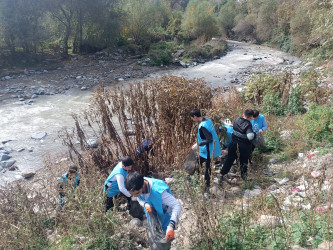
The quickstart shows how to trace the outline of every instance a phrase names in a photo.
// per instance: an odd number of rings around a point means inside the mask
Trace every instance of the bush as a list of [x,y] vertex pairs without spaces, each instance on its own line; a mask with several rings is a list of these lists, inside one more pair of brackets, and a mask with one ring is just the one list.
[[[142,172],[146,175],[153,172],[161,174],[172,170],[175,163],[182,160],[183,154],[188,154],[188,147],[195,142],[196,135],[195,128],[189,114],[192,109],[197,108],[205,110],[211,108],[212,90],[203,80],[187,80],[180,77],[166,76],[160,78],[152,79],[134,84],[128,89],[99,89],[94,97],[91,111],[82,117],[76,117],[76,130],[74,136],[67,130],[64,137],[65,142],[77,156],[81,168],[89,170],[92,166],[96,166],[102,171],[108,171],[118,160],[118,155],[129,155],[136,157],[138,147],[143,140],[149,138],[154,139],[154,157],[150,158],[149,171],[143,168],[141,163],[137,160],[135,169]],[[93,151],[85,146],[89,131],[89,127],[93,129],[100,128],[96,133],[101,137],[98,149]],[[85,155],[80,152],[74,142],[81,141],[80,145]],[[88,123],[88,127],[83,129],[80,125]],[[116,130],[115,122],[120,125]]]
[[270,42],[272,45],[278,48],[283,51],[288,52],[290,52],[292,47],[291,35],[287,34],[284,33],[277,29]]
[[301,114],[305,113],[306,110],[305,109],[303,105],[303,100],[300,86],[295,86],[297,87],[293,88],[289,97],[289,101],[287,109],[292,115]]
[[224,54],[227,48],[227,45],[225,41],[221,40],[213,40],[215,41],[210,41],[201,45],[197,45],[196,43],[192,43],[186,50],[184,54],[184,58],[192,58],[190,59],[196,58],[207,59],[211,59],[215,56],[220,56]]
[[308,111],[305,115],[302,121],[303,129],[306,137],[309,141],[313,140],[317,142],[328,142],[333,143],[333,108],[328,106],[324,105],[319,106],[314,103],[311,103]]
[[173,43],[167,42],[158,42],[160,43],[152,44],[149,49],[148,56],[151,60],[150,63],[153,65],[158,65],[156,66],[163,65],[167,65],[171,63],[172,63],[173,56],[172,58],[173,46],[174,48]]
[[275,92],[277,93],[270,92],[266,94],[265,94],[263,99],[262,106],[264,113],[269,114],[275,114],[281,116],[285,114],[286,113],[286,109],[284,105],[282,104],[282,100],[280,94],[281,93]]

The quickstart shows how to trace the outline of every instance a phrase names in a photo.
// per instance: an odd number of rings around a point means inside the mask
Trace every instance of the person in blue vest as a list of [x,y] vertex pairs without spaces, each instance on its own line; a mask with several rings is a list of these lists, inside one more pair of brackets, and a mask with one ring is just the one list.
[[252,127],[254,132],[262,134],[263,132],[267,130],[267,125],[265,117],[261,114],[260,114],[258,110],[253,110],[253,119],[251,121]]
[[165,239],[167,242],[174,239],[174,231],[182,208],[180,202],[174,197],[167,184],[161,180],[152,178],[145,177],[141,174],[137,172],[132,172],[127,175],[125,182],[127,189],[133,197],[137,197],[138,202],[144,209],[146,213],[151,213],[155,210],[161,223],[163,229],[166,233],[166,237]]
[[[265,117],[261,114],[260,114],[258,110],[253,110],[253,117],[251,121],[252,127],[254,132],[257,134],[259,133],[261,136],[267,129],[267,125]],[[252,164],[252,154],[255,148],[255,146],[256,145],[252,144],[252,147],[250,159],[250,163]]]
[[72,164],[69,168],[68,172],[62,175],[63,176],[59,178],[58,190],[59,194],[59,204],[57,208],[57,209],[61,209],[65,204],[67,199],[66,192],[68,189],[72,191],[73,192],[75,188],[79,185],[80,181],[80,173],[79,175],[77,166],[73,165]]
[[131,157],[127,156],[126,156],[115,166],[111,173],[106,180],[104,184],[104,192],[107,192],[106,207],[106,211],[107,211],[112,208],[113,208],[114,204],[113,201],[113,197],[117,196],[120,192],[126,196],[128,201],[127,205],[127,209],[130,209],[131,195],[127,190],[125,186],[125,179],[128,173],[128,171],[132,170],[132,165],[133,167],[134,163]]
[[[197,136],[198,136],[199,155],[199,159],[201,166],[204,162],[206,163],[205,174],[206,187],[209,188],[210,184],[211,167],[210,165],[212,156],[217,157],[221,155],[221,148],[219,140],[213,124],[211,120],[202,116],[199,109],[194,109],[189,113],[193,121],[199,123]],[[214,152],[212,151],[214,146]]]

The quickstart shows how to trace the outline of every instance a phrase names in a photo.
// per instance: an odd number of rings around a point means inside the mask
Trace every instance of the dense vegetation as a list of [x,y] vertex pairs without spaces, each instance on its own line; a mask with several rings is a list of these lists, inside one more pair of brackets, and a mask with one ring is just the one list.
[[[64,54],[93,52],[103,49],[121,48],[128,52],[137,53],[147,52],[151,48],[156,51],[156,43],[171,41],[175,46],[167,47],[173,50],[178,45],[187,45],[192,41],[198,40],[200,45],[215,36],[261,43],[266,42],[283,50],[299,54],[312,52],[314,56],[318,55],[322,58],[330,57],[333,44],[332,34],[333,30],[333,3],[329,0],[307,0],[303,1],[289,0],[246,0],[242,1],[230,0],[184,0],[180,1],[170,0],[111,0],[86,1],[70,0],[30,0],[26,1],[18,0],[5,0],[0,2],[0,41],[2,64],[9,63],[20,55],[39,55],[45,53],[60,53]],[[161,61],[168,64],[170,60],[166,58]]]

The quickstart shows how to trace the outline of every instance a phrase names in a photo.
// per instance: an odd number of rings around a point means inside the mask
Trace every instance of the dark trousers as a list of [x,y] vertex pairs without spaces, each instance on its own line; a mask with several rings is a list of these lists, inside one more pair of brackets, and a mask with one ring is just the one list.
[[[240,167],[242,179],[245,180],[247,176],[247,166],[251,155],[252,149],[252,144],[250,144],[239,142],[232,141],[229,147],[227,156],[223,166],[221,170],[221,174],[223,175],[227,174],[230,170],[234,161],[238,159],[240,163]],[[238,158],[237,151],[237,147],[239,150],[239,159]]]
[[[114,206],[113,197],[107,197],[105,204],[106,212],[110,209],[112,209]],[[129,209],[131,202],[131,197],[127,197],[125,196],[127,199],[128,205],[127,205]],[[120,194],[119,194],[115,196],[115,200],[116,199],[118,198]]]
[[209,150],[207,150],[207,159],[204,158],[200,156],[200,159],[199,160],[201,167],[204,162],[206,163],[205,166],[205,177],[206,187],[210,187],[210,182],[211,168],[210,163],[211,165],[210,154]]

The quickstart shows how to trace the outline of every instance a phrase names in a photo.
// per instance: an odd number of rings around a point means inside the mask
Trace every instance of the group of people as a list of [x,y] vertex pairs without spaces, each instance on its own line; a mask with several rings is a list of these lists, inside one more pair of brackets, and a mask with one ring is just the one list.
[[[124,156],[113,169],[104,184],[104,191],[106,195],[105,210],[107,211],[114,207],[114,199],[122,194],[128,199],[127,208],[130,209],[131,200],[135,198],[144,209],[145,213],[151,213],[156,210],[157,215],[166,234],[165,240],[168,242],[174,238],[174,231],[182,208],[180,202],[175,198],[167,184],[161,180],[152,178],[145,177],[141,174],[132,170],[134,163],[133,159],[128,156]],[[228,146],[228,154],[220,172],[221,179],[229,182],[233,182],[226,177],[232,165],[236,159],[239,159],[242,179],[246,179],[247,175],[247,166],[254,148],[252,142],[255,138],[257,133],[262,133],[268,128],[264,117],[256,110],[248,109],[244,111],[243,116],[238,118],[234,121],[231,141]],[[210,188],[211,164],[211,160],[221,155],[221,145],[213,123],[210,119],[203,117],[199,109],[195,109],[190,112],[191,119],[199,124],[197,133],[199,150],[198,160],[201,165],[205,163],[205,179],[206,187]],[[70,179],[74,183],[73,190],[78,186],[80,182],[78,170],[76,166],[70,166],[69,171],[60,178],[59,191],[59,206],[61,207],[65,205],[66,196],[63,191],[64,187]],[[147,139],[141,143],[137,151],[138,159],[142,160],[142,164],[147,165],[149,151],[152,155],[153,140]]]
[[[241,117],[238,117],[234,122],[232,128],[232,135],[228,144],[228,153],[220,173],[220,177],[222,181],[226,181],[229,183],[236,183],[236,179],[230,180],[227,175],[236,159],[239,159],[240,170],[242,179],[245,180],[247,176],[247,169],[250,162],[252,153],[255,147],[252,142],[256,137],[258,133],[261,134],[267,129],[267,126],[265,118],[258,110],[246,109]],[[195,109],[190,112],[190,115],[193,121],[199,123],[198,130],[199,161],[201,165],[205,162],[205,175],[206,187],[210,188],[211,163],[211,159],[221,155],[221,145],[215,128],[211,120],[202,116],[199,109]]]
[[[141,174],[132,170],[134,163],[133,159],[126,155],[114,168],[104,183],[104,191],[106,194],[105,210],[107,211],[114,207],[114,201],[121,193],[128,198],[127,208],[130,209],[131,199],[137,200],[147,214],[155,211],[161,223],[162,228],[166,234],[165,241],[168,242],[174,239],[174,232],[182,207],[179,201],[173,195],[167,184],[161,180],[152,178],[145,177]],[[68,172],[60,178],[59,193],[60,207],[64,206],[66,197],[63,191],[64,186],[67,185],[70,179],[74,185],[72,191],[79,185],[79,176],[76,166],[71,166]],[[140,152],[138,151],[139,155],[150,150],[151,148],[151,143],[146,148],[142,147]]]

